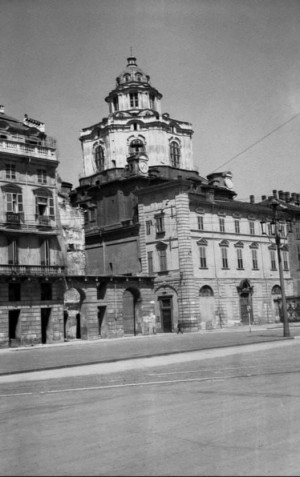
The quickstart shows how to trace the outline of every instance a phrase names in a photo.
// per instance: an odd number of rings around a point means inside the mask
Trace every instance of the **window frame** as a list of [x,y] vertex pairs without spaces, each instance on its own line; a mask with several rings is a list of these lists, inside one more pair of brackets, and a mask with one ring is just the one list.
[[219,230],[221,233],[225,233],[225,218],[223,217],[219,217]]
[[180,146],[177,141],[173,140],[169,143],[170,157],[171,166],[179,169],[180,165],[180,161],[181,157],[180,152]]
[[199,268],[201,269],[205,269],[209,268],[207,266],[206,246],[204,245],[200,245],[198,246],[199,250],[199,260],[200,264]]
[[251,250],[252,258],[252,269],[255,270],[259,270],[258,263],[258,258],[257,249],[253,249]]
[[237,255],[237,269],[240,270],[244,270],[243,259],[243,249],[239,247],[239,248],[236,249]]
[[16,178],[16,165],[11,163],[6,163],[5,166],[6,175],[6,179],[15,180]]
[[225,269],[229,269],[228,256],[228,251],[227,247],[223,246],[222,245],[221,250],[222,268]]
[[139,96],[137,92],[131,92],[133,93],[129,93],[130,104],[130,108],[138,108],[139,106]]

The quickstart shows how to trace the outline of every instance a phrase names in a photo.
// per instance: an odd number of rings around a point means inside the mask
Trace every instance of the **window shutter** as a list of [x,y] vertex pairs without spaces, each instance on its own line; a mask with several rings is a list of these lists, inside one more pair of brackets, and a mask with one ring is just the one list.
[[52,197],[50,197],[49,200],[49,215],[52,217],[54,217],[55,213],[54,215],[54,201]]
[[6,194],[7,206],[7,212],[13,212],[12,194],[12,193],[7,192],[9,193]]
[[18,212],[23,212],[23,208],[22,195],[20,194],[17,195],[18,201]]
[[38,215],[39,217],[39,213],[38,200],[38,196],[35,197],[36,213],[35,211],[37,217]]

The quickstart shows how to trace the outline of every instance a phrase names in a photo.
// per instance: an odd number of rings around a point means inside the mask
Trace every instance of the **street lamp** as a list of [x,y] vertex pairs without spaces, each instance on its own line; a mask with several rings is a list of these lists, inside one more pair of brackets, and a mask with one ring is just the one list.
[[[283,325],[283,337],[290,337],[290,333],[288,319],[286,301],[284,280],[283,273],[282,261],[281,256],[281,236],[282,232],[280,227],[278,213],[278,207],[280,204],[274,197],[271,203],[273,210],[273,218],[270,224],[270,228],[271,236],[275,236],[275,241],[277,252],[280,281],[282,301]],[[261,222],[262,234],[267,236],[266,226],[266,222],[262,220]],[[291,221],[288,221],[288,232],[292,231],[291,230]]]

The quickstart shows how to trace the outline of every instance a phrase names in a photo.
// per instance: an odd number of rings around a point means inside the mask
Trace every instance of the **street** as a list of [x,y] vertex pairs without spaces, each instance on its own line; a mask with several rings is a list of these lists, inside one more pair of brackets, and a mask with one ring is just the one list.
[[283,342],[263,343],[227,350],[207,350],[191,356],[187,353],[172,361],[171,357],[157,357],[135,361],[134,365],[126,367],[123,363],[109,363],[33,374],[28,380],[25,375],[1,377],[0,407],[1,415],[1,475],[299,475],[300,463],[300,424],[299,399],[300,343],[298,339]]

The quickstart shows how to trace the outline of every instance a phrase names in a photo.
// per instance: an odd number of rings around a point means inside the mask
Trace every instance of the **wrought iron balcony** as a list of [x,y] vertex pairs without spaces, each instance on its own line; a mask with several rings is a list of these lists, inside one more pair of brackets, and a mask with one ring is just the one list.
[[23,219],[23,214],[21,213],[10,212],[6,212],[6,223],[9,224],[13,224],[20,225],[21,223],[22,217]]
[[18,265],[0,264],[0,275],[21,276],[59,276],[64,275],[64,271],[65,267],[56,265],[55,266],[45,265],[47,266],[35,265]]

